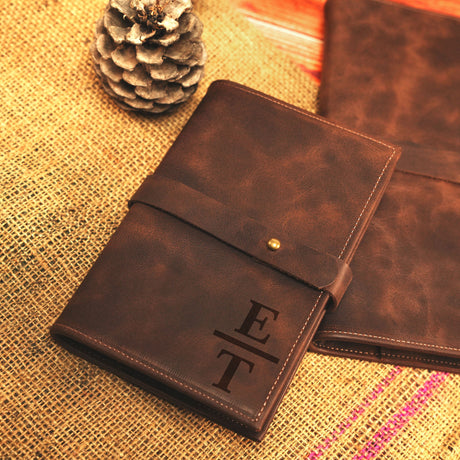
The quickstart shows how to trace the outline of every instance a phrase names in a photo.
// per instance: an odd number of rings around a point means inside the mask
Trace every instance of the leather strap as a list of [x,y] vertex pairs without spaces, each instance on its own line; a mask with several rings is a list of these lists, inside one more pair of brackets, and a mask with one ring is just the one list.
[[401,142],[395,141],[398,145],[402,147],[402,155],[398,162],[396,169],[400,171],[408,172],[455,183],[460,183],[460,157],[459,152],[448,150],[442,148],[438,149],[422,146],[407,142]]
[[[230,207],[180,182],[157,173],[147,178],[129,202],[129,207],[136,203],[141,203],[169,214],[209,234],[227,244],[279,271],[320,291],[329,292],[334,308],[338,305],[352,278],[351,268],[344,261],[334,256],[298,243],[286,235],[276,235],[260,223],[249,217],[242,215]],[[274,237],[282,243],[277,251],[269,250],[267,243]]]

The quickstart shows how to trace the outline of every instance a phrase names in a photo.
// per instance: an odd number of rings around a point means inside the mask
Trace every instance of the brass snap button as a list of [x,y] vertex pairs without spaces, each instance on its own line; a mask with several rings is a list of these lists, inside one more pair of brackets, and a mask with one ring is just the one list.
[[267,242],[267,246],[270,250],[275,251],[279,249],[281,245],[280,241],[279,240],[275,238],[272,238]]

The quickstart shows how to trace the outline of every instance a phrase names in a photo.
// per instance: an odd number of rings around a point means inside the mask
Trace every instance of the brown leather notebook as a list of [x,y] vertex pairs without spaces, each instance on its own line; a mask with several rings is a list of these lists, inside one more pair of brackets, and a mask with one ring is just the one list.
[[329,0],[326,6],[326,42],[324,71],[320,93],[321,112],[332,120],[402,146],[402,155],[386,193],[351,265],[355,278],[338,310],[326,314],[310,349],[331,354],[454,372],[460,372],[460,167],[460,20],[379,0]]
[[250,438],[261,439],[328,306],[337,306],[351,279],[349,263],[390,178],[400,152],[395,148],[338,126],[314,115],[240,85],[223,81],[213,83],[208,92],[154,174],[148,177],[130,201],[130,210],[50,332],[63,346],[156,394],[190,408]]

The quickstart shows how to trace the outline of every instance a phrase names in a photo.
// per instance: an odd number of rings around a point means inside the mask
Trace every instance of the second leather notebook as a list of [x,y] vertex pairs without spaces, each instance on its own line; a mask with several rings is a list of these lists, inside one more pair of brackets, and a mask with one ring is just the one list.
[[328,305],[337,306],[351,279],[349,262],[387,185],[399,153],[393,147],[341,128],[335,124],[240,85],[221,81],[214,83],[155,173],[147,178],[130,202],[130,211],[51,330],[54,337],[66,347],[154,393],[192,409],[252,439],[261,439]]
[[389,363],[460,373],[460,284],[458,280],[460,265],[460,19],[420,10],[381,0],[329,0],[326,6],[326,32],[325,63],[320,92],[322,113],[341,124],[396,143],[402,147],[402,154],[388,188],[351,265],[354,275],[354,281],[338,310],[326,315],[312,344],[312,349],[325,353]]

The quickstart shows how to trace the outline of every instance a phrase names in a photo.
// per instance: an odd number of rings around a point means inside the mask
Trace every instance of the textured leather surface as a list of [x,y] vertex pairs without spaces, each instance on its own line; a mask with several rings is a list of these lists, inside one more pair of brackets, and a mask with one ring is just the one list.
[[446,16],[429,13],[383,1],[365,0],[348,1],[329,0],[327,7],[327,40],[324,77],[321,88],[321,112],[336,121],[402,145],[402,156],[386,193],[351,265],[354,280],[337,311],[326,314],[311,349],[338,355],[459,372],[460,362],[460,229],[460,21]]
[[[460,68],[460,19],[428,12],[379,0],[329,0],[326,6],[326,37],[324,70],[321,83],[320,111],[325,116],[366,133],[398,143],[410,144],[425,149],[459,152],[460,144],[459,114],[460,88],[459,80]],[[411,170],[413,161],[418,162],[418,151],[406,149],[398,164],[399,169]]]
[[[191,189],[197,203],[186,201],[192,212],[178,201],[179,191],[171,192],[175,199],[158,196],[170,210],[173,206],[181,218],[142,202],[151,177],[133,198],[129,212],[80,287],[53,327],[52,335],[67,347],[151,391],[195,410],[251,438],[261,439],[323,315],[329,296],[275,268],[277,256],[300,269],[302,261],[282,235],[295,235],[296,240],[348,263],[352,256],[385,189],[399,154],[395,148],[341,128],[330,122],[244,87],[228,82],[216,82],[212,86],[155,173]],[[221,239],[251,233],[241,222],[261,222],[269,233],[259,235],[255,250],[266,254],[255,258]],[[267,238],[280,238],[281,248],[273,253],[266,246]],[[206,208],[216,202],[214,217]],[[271,264],[261,263],[261,257],[270,258]],[[228,219],[232,208],[238,217]],[[219,219],[221,208],[227,217]]]

